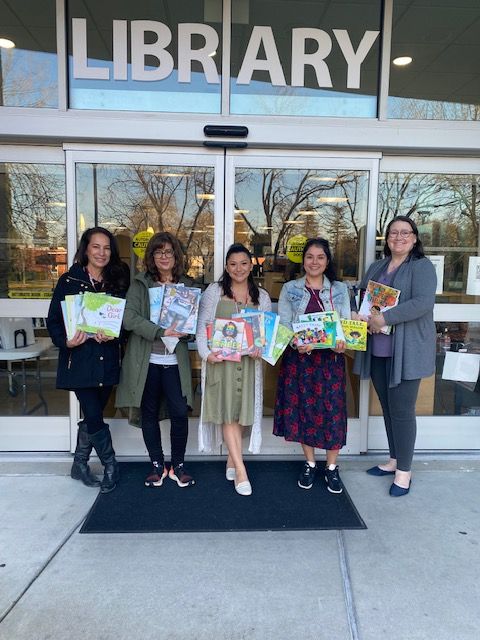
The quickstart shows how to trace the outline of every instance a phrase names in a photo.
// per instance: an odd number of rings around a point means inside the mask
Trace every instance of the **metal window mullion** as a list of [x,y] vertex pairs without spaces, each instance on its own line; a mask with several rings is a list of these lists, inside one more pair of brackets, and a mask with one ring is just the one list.
[[221,115],[229,115],[230,111],[230,88],[231,42],[231,0],[223,0],[222,29],[222,54],[221,85]]
[[58,78],[57,82],[58,100],[58,111],[67,111],[68,107],[67,91],[68,86],[67,77],[67,34],[66,23],[65,0],[56,0],[56,31],[57,53],[57,70]]
[[379,93],[378,116],[378,120],[387,120],[390,67],[392,39],[393,11],[393,0],[384,0],[384,6],[382,30],[382,42],[381,59],[380,80]]

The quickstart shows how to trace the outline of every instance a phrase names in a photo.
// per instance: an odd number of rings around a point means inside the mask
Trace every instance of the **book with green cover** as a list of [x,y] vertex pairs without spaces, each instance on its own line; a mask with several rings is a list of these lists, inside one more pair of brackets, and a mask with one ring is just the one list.
[[297,347],[302,346],[310,346],[314,349],[318,349],[335,348],[336,342],[336,323],[327,321],[312,321],[310,322],[304,322],[292,323],[292,327],[294,332],[293,344]]
[[96,333],[101,330],[108,336],[115,337],[119,337],[120,333],[125,305],[125,299],[104,294],[87,292],[81,296],[81,304],[77,321],[77,328],[88,333]]
[[273,366],[275,365],[289,344],[294,334],[292,330],[281,324],[277,325],[276,333],[272,341],[271,355],[262,357],[266,362]]
[[367,343],[367,324],[365,321],[355,320],[350,320],[342,319],[341,322],[345,338],[346,348],[349,349],[359,351],[366,351]]

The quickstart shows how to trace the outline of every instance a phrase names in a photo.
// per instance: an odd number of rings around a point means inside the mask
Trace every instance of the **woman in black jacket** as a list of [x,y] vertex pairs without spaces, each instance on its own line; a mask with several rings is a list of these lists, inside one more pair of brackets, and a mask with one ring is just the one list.
[[[52,341],[59,349],[57,376],[57,388],[75,391],[84,417],[78,428],[77,443],[71,473],[72,478],[80,480],[87,486],[100,486],[101,493],[108,493],[114,489],[119,478],[118,465],[112,443],[109,427],[103,420],[103,412],[113,387],[118,383],[121,358],[121,344],[119,339],[109,337],[100,332],[90,338],[85,332],[78,330],[71,339],[67,340],[61,305],[66,295],[81,294],[90,291],[124,297],[129,284],[129,273],[127,265],[121,261],[115,238],[106,228],[94,227],[83,232],[73,264],[69,271],[61,276],[55,288],[48,313],[47,325]],[[104,476],[101,482],[89,471],[88,460],[93,447],[104,466]]]

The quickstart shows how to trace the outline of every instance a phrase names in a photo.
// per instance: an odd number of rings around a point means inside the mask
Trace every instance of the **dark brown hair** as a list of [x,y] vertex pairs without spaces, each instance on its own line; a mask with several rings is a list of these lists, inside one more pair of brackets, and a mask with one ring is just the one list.
[[110,257],[109,261],[102,271],[102,276],[106,289],[117,295],[123,295],[128,288],[130,276],[128,267],[120,258],[118,246],[115,238],[109,230],[99,226],[87,229],[83,232],[74,259],[74,263],[80,264],[82,267],[86,267],[88,263],[87,249],[93,235],[97,234],[101,234],[108,238],[110,245]]
[[146,272],[156,281],[160,281],[160,276],[155,264],[154,253],[157,249],[163,249],[166,244],[170,244],[174,253],[174,265],[172,269],[172,279],[177,283],[184,272],[184,256],[182,248],[177,238],[168,232],[158,232],[152,236],[147,245],[144,258]]
[[421,258],[425,257],[423,245],[419,237],[419,234],[417,226],[414,221],[410,218],[404,215],[400,215],[393,218],[388,224],[386,229],[385,236],[384,255],[387,257],[391,256],[391,251],[388,245],[388,237],[390,229],[393,223],[399,221],[407,222],[410,226],[412,231],[416,237],[416,241],[410,252],[409,256],[416,258]]
[[309,249],[313,246],[323,249],[324,252],[327,258],[327,265],[324,273],[330,282],[337,280],[336,269],[332,256],[329,244],[327,240],[322,238],[312,238],[307,241],[304,247],[302,255],[302,266],[303,266],[306,254]]
[[[226,267],[219,281],[224,295],[233,300],[233,295],[231,287],[232,281],[231,277],[228,273]],[[251,270],[248,277],[248,285],[249,295],[253,304],[258,305],[259,303],[259,289],[254,280],[252,272]],[[225,263],[226,264],[232,254],[241,253],[245,253],[251,262],[252,260],[252,255],[248,249],[241,243],[235,243],[230,246],[226,254]]]

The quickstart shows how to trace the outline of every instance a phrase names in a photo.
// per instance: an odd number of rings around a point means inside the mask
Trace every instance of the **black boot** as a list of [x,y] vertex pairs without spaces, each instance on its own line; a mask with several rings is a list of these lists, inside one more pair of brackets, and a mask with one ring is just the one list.
[[109,427],[107,424],[104,428],[97,432],[89,435],[90,440],[100,460],[104,466],[104,476],[101,482],[100,489],[100,493],[109,493],[115,488],[119,478],[119,465],[115,458],[115,453],[113,447]]
[[82,421],[78,423],[77,443],[70,475],[74,479],[79,480],[85,485],[89,487],[99,487],[101,483],[99,479],[93,475],[88,465],[88,461],[92,450],[92,445],[89,438],[87,430],[87,426],[85,422]]

